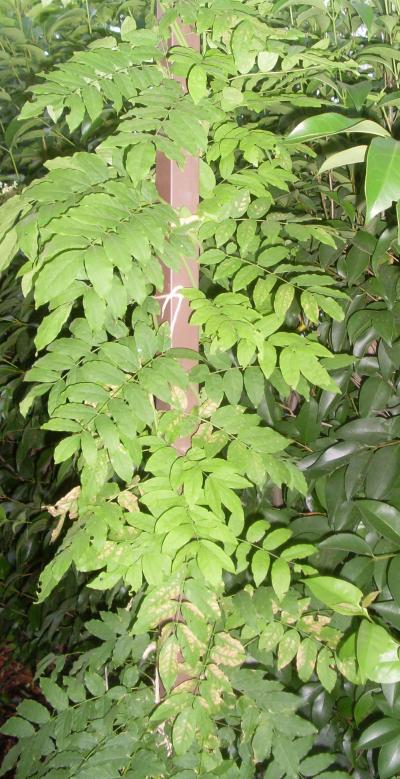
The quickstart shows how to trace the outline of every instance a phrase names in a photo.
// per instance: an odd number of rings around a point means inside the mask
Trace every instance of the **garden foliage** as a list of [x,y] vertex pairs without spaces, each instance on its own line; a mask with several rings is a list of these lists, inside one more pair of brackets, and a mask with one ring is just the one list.
[[[2,270],[4,489],[4,613],[9,637],[28,636],[34,646],[43,701],[24,700],[1,732],[18,739],[5,759],[2,776],[15,764],[17,778],[96,779],[222,776],[231,779],[298,777],[392,777],[400,772],[400,591],[399,390],[400,330],[397,205],[400,199],[399,88],[399,8],[393,2],[222,0],[163,1],[161,22],[147,3],[15,3],[2,0],[1,99],[10,118],[3,130],[1,164],[7,189],[0,212],[0,266]],[[159,323],[164,265],[175,270],[199,252],[201,288],[184,290],[201,337],[200,353],[171,348],[168,325]],[[200,156],[201,203],[195,220],[160,201],[155,184],[155,160],[160,152],[183,167],[186,154]],[[201,38],[200,54],[187,47],[178,19],[195,26]],[[29,623],[15,616],[37,592],[38,605],[29,608]],[[173,442],[191,435],[192,447],[180,457]],[[199,395],[194,410],[186,407],[189,387]],[[182,368],[182,357],[195,361],[189,373]],[[187,95],[172,75],[187,78]],[[180,45],[169,47],[171,29]]]

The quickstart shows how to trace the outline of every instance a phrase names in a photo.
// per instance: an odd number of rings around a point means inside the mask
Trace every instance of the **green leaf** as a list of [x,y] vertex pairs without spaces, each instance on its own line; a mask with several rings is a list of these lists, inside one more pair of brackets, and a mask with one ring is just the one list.
[[134,40],[134,35],[137,29],[137,25],[135,19],[131,16],[127,16],[123,21],[121,25],[121,36],[122,40]]
[[272,52],[267,51],[263,51],[259,53],[257,60],[259,68],[261,72],[268,72],[273,70],[279,58],[279,54]]
[[372,28],[375,18],[374,9],[359,0],[351,0],[352,7],[356,10],[360,17],[363,22],[367,28],[369,34],[371,34]]
[[335,320],[340,322],[344,320],[345,314],[339,303],[338,303],[330,297],[316,293],[315,298],[318,304],[322,310]]
[[367,145],[358,145],[336,153],[327,158],[319,170],[319,175],[327,171],[340,167],[358,163],[364,161],[368,149]]
[[302,776],[309,777],[315,776],[335,762],[335,756],[328,753],[321,752],[320,754],[317,754],[307,758],[300,763],[300,771]]
[[391,741],[396,737],[400,737],[400,723],[398,720],[386,717],[373,723],[364,730],[359,740],[357,745],[359,749],[369,749],[379,747]]
[[77,129],[78,126],[82,124],[85,116],[85,104],[78,94],[73,94],[68,97],[66,104],[69,109],[70,109],[66,116],[66,119],[70,132],[72,132]]
[[331,667],[334,663],[334,659],[331,651],[325,647],[319,651],[316,668],[318,677],[325,689],[330,693],[335,686],[337,678],[336,671]]
[[90,118],[93,122],[99,117],[102,112],[103,108],[103,100],[101,95],[97,88],[93,86],[87,86],[82,88],[82,96],[85,106]]
[[188,85],[188,90],[195,104],[199,103],[208,93],[207,84],[207,74],[204,68],[200,65],[194,65],[189,72],[187,81]]
[[222,565],[220,559],[201,544],[197,556],[197,560],[200,570],[207,581],[208,581],[215,586],[221,581],[222,571]]
[[398,545],[400,541],[400,512],[394,507],[384,502],[372,500],[358,500],[356,504],[366,522],[375,530],[388,540],[393,542]]
[[372,555],[371,547],[368,544],[362,537],[352,533],[334,533],[334,534],[326,538],[319,542],[319,547],[322,548],[345,551],[363,555]]
[[1,206],[0,211],[0,234],[2,239],[14,225],[22,211],[22,215],[28,211],[28,207],[24,207],[21,201],[21,197],[15,194],[12,198],[8,198]]
[[275,369],[277,360],[277,354],[275,349],[273,345],[268,342],[264,343],[261,351],[258,356],[258,361],[266,379],[269,379],[271,375]]
[[54,341],[68,318],[72,307],[72,304],[65,304],[55,309],[53,312],[44,318],[38,328],[35,338],[35,344],[38,351],[40,351]]
[[248,25],[244,22],[243,22],[237,26],[232,37],[232,50],[234,55],[236,67],[240,73],[246,73],[250,72],[255,62],[256,54],[253,47],[255,42],[253,30],[250,25]]
[[143,574],[147,582],[152,585],[159,584],[163,581],[163,569],[162,565],[163,559],[162,555],[158,552],[150,552],[145,553],[142,558]]
[[276,759],[279,764],[280,768],[284,771],[286,775],[294,778],[298,776],[299,758],[293,746],[293,742],[277,732],[273,741],[273,752]]
[[262,273],[261,269],[248,266],[247,267],[241,268],[236,275],[232,287],[233,291],[236,292],[246,288]]
[[348,779],[349,774],[348,774],[347,770],[346,772],[342,771],[338,771],[332,770],[334,771],[327,771],[320,774],[319,775],[318,779]]
[[288,528],[279,528],[274,530],[267,535],[263,543],[263,548],[269,551],[274,550],[285,543],[290,539],[292,535],[292,531]]
[[316,297],[312,293],[308,291],[304,291],[301,295],[301,304],[304,312],[308,319],[315,324],[319,324],[319,314],[318,301]]
[[235,405],[239,403],[243,390],[243,376],[241,371],[237,369],[230,369],[225,374],[223,380],[223,386],[224,392],[230,404]]
[[11,717],[1,726],[0,731],[1,734],[15,738],[26,738],[34,735],[35,731],[33,727],[30,723],[23,719],[18,717]]
[[254,759],[256,763],[260,763],[270,756],[273,734],[273,729],[271,721],[261,722],[256,729],[252,742],[252,746],[254,754]]
[[244,100],[244,96],[242,92],[234,87],[228,87],[223,88],[222,95],[222,102],[224,110],[228,111],[233,109],[242,104]]
[[361,675],[364,681],[368,679],[372,681],[389,684],[399,682],[400,676],[399,644],[395,641],[383,627],[372,623],[364,619],[360,625],[357,637],[357,659]]
[[256,367],[250,367],[245,370],[244,377],[244,385],[248,396],[251,402],[256,406],[264,399],[264,376],[261,370]]
[[391,206],[393,201],[397,202],[400,198],[400,142],[390,138],[375,138],[368,149],[365,185],[366,202],[367,206],[366,223],[370,222],[373,218]]
[[300,645],[297,652],[296,663],[297,671],[300,679],[304,682],[308,682],[313,674],[318,651],[318,644],[314,639],[309,637],[304,639]]
[[196,718],[196,714],[193,708],[186,708],[177,716],[174,722],[172,732],[172,740],[175,751],[177,755],[184,755],[187,753],[193,742],[195,737],[197,721]]
[[274,308],[275,312],[278,317],[283,317],[286,313],[290,306],[293,300],[295,292],[295,288],[291,284],[287,283],[288,284],[282,284],[278,289],[275,295],[274,302]]
[[86,318],[90,326],[94,332],[100,331],[103,328],[106,317],[106,303],[97,293],[93,288],[89,288],[83,298],[83,305]]
[[94,697],[98,697],[103,695],[106,691],[106,687],[104,679],[97,672],[86,671],[84,678],[85,685],[89,691]]
[[[199,161],[200,185],[200,193],[201,197],[205,198],[211,195],[216,185],[215,175],[210,165],[207,164],[204,160],[200,158]],[[217,246],[221,245],[217,241]]]
[[349,615],[361,615],[365,614],[365,609],[359,604],[364,595],[361,590],[347,581],[327,576],[319,576],[305,580],[306,587],[310,590],[313,596],[340,614]]
[[141,180],[145,178],[155,163],[155,149],[154,144],[149,141],[137,144],[128,151],[125,162],[125,167],[134,185],[138,185]]
[[398,606],[400,606],[400,555],[398,555],[390,561],[387,574],[387,582],[391,593]]
[[397,736],[396,738],[382,747],[379,754],[378,761],[378,770],[380,779],[389,779],[397,775],[400,770],[400,744],[399,739]]
[[177,677],[179,666],[180,647],[174,635],[170,635],[162,644],[158,659],[158,667],[162,682],[168,691],[171,689]]
[[17,252],[18,248],[18,236],[16,230],[12,228],[6,234],[0,243],[0,272],[4,271],[8,267],[12,261]]
[[113,278],[113,266],[104,250],[101,246],[94,245],[85,252],[85,266],[88,277],[93,286],[96,293],[102,298],[106,299],[110,292]]
[[270,555],[263,550],[256,550],[255,554],[254,554],[252,559],[251,566],[253,576],[256,586],[259,586],[266,576],[268,572],[270,564]]
[[297,387],[300,379],[300,371],[296,357],[297,352],[295,348],[286,348],[281,351],[279,362],[279,366],[284,380],[288,386],[294,389]]
[[278,669],[280,670],[288,665],[296,655],[300,644],[300,636],[297,630],[291,629],[285,633],[279,644],[278,651]]
[[258,263],[264,268],[268,268],[276,265],[287,257],[289,253],[289,251],[286,247],[282,246],[273,246],[262,251],[258,258]]
[[366,444],[378,444],[386,440],[390,440],[390,433],[387,428],[383,419],[372,417],[355,420],[344,425],[337,430],[337,437],[344,440],[350,440],[359,441]]
[[306,379],[315,385],[334,393],[338,393],[340,392],[339,388],[331,377],[315,356],[309,350],[297,350],[297,359],[300,370]]
[[329,136],[338,134],[344,132],[357,132],[363,134],[369,134],[387,137],[389,135],[388,131],[378,124],[370,120],[363,120],[347,117],[341,114],[332,112],[311,117],[303,121],[299,124],[290,132],[288,137],[290,140],[299,141],[309,140],[323,136]]
[[287,561],[290,562],[294,560],[298,560],[303,559],[312,555],[317,552],[317,547],[313,545],[309,544],[296,544],[289,547],[281,552],[281,557]]
[[76,434],[77,435],[72,435],[65,439],[60,442],[56,447],[54,451],[54,460],[56,464],[63,462],[67,460],[74,455],[80,446],[80,435]]
[[273,562],[271,570],[271,576],[272,586],[279,600],[281,600],[288,591],[291,577],[289,565],[285,560],[279,558]]
[[35,286],[35,299],[38,306],[50,301],[63,292],[70,284],[72,279],[78,277],[82,272],[82,251],[69,251],[63,253],[58,257],[47,263],[37,278]]
[[56,711],[61,712],[68,708],[68,697],[65,691],[50,679],[44,678],[40,678],[40,687],[47,701]]
[[47,723],[50,718],[50,714],[47,708],[41,704],[36,701],[32,700],[24,700],[18,707],[18,714],[33,723],[38,724],[42,724]]
[[115,639],[115,632],[107,623],[97,619],[93,619],[85,623],[85,627],[91,634],[104,641],[111,640]]
[[262,650],[270,651],[274,649],[279,643],[284,634],[284,628],[282,624],[277,621],[273,621],[267,626],[260,636],[259,643],[259,648]]

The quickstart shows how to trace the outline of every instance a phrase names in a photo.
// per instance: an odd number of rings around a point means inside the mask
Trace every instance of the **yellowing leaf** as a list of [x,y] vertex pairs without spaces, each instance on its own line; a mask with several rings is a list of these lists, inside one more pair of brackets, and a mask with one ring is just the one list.
[[264,650],[269,651],[273,650],[278,644],[284,634],[284,629],[282,623],[277,621],[273,621],[268,625],[262,633],[259,640],[259,646],[260,650]]
[[174,749],[177,755],[185,755],[192,744],[195,736],[196,728],[196,714],[193,708],[187,708],[180,713],[175,720],[172,732],[172,738]]
[[308,291],[304,291],[301,295],[301,304],[304,312],[307,318],[313,323],[318,324],[319,320],[319,311],[318,302],[314,294]]
[[295,288],[289,283],[285,283],[280,286],[277,291],[275,295],[274,302],[274,309],[277,316],[280,317],[284,316],[289,308],[293,300],[295,292]]
[[279,670],[287,666],[294,658],[298,650],[300,642],[300,635],[296,630],[292,629],[287,631],[284,635],[279,644],[278,651],[278,668]]
[[174,635],[170,635],[162,643],[158,658],[158,668],[161,678],[166,690],[170,690],[175,682],[178,673],[180,649],[179,645]]
[[312,638],[305,638],[300,645],[297,652],[296,662],[298,675],[303,682],[309,681],[314,671],[316,659],[318,651],[318,643]]
[[229,633],[221,632],[216,635],[214,645],[211,652],[211,660],[217,665],[224,665],[230,667],[235,667],[240,665],[244,662],[245,654],[242,644],[236,639],[232,637]]

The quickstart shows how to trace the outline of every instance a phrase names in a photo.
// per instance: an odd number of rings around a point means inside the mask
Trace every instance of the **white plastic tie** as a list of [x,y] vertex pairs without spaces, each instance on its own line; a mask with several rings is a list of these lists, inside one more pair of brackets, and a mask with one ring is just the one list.
[[177,301],[177,305],[170,323],[171,338],[173,337],[175,329],[178,319],[184,298],[184,297],[180,292],[184,287],[180,285],[173,288],[169,293],[155,296],[155,299],[164,301],[161,312],[162,317],[164,317],[167,306],[175,300]]

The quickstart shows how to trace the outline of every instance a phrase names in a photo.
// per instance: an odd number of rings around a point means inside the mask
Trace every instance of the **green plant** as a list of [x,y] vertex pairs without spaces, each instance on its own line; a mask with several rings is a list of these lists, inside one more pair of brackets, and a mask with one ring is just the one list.
[[[358,751],[381,746],[376,775],[385,779],[400,771],[394,736],[384,745],[380,734],[397,734],[394,691],[386,706],[378,686],[399,683],[397,572],[400,498],[396,484],[398,457],[398,241],[394,203],[399,198],[397,122],[398,8],[342,2],[326,5],[204,0],[165,4],[161,24],[149,12],[145,29],[126,16],[119,29],[76,53],[47,74],[21,112],[22,122],[43,116],[74,143],[73,154],[46,160],[48,173],[8,200],[0,210],[3,268],[19,253],[23,292],[39,323],[34,342],[39,355],[24,378],[33,385],[20,404],[23,415],[47,413],[41,429],[56,436],[54,459],[58,482],[71,481],[58,507],[58,549],[41,574],[39,601],[62,589],[71,566],[87,581],[87,590],[104,591],[124,604],[87,621],[75,657],[52,655],[39,666],[40,684],[52,710],[25,700],[2,732],[20,739],[6,759],[3,772],[17,762],[17,776],[79,777],[202,776],[253,777],[258,766],[266,778],[372,776],[375,757]],[[163,264],[176,269],[200,244],[201,288],[183,292],[190,300],[193,323],[201,328],[201,353],[170,348],[168,327],[158,324]],[[183,165],[185,153],[200,155],[202,201],[195,222],[160,201],[153,182],[156,151]],[[203,42],[200,54],[181,44],[166,51],[171,26],[179,36],[178,17],[196,26]],[[181,436],[192,436],[192,449],[180,457],[172,445]],[[188,414],[185,403],[188,385],[198,386],[198,404]],[[179,363],[184,356],[197,362],[188,376]],[[170,73],[187,78],[189,93],[185,95]],[[377,706],[387,719],[375,722]]]
[[[58,645],[69,649],[79,635],[79,627],[84,619],[83,602],[90,600],[94,608],[99,607],[99,598],[87,598],[80,592],[80,613],[75,612],[74,603],[79,593],[74,576],[70,576],[67,589],[59,590],[57,597],[40,606],[35,604],[37,579],[57,534],[48,521],[47,505],[56,504],[58,495],[68,492],[70,475],[66,468],[58,476],[52,466],[53,443],[49,434],[40,431],[40,426],[46,419],[44,406],[37,405],[34,414],[25,419],[19,412],[19,405],[24,393],[23,374],[32,363],[35,350],[33,339],[39,320],[30,302],[23,297],[16,266],[11,268],[3,272],[1,282],[1,409],[0,424],[2,444],[1,477],[1,499],[5,513],[2,517],[0,575],[4,584],[1,600],[1,628],[4,641],[11,642],[20,660],[35,663],[50,650],[56,630]],[[43,162],[56,154],[69,154],[75,142],[43,116],[22,121],[16,118],[25,100],[25,88],[35,80],[40,69],[49,69],[76,50],[103,35],[118,15],[119,5],[99,3],[90,5],[88,23],[88,7],[79,0],[63,5],[26,2],[20,3],[4,3],[1,9],[0,43],[2,54],[0,78],[4,88],[0,95],[2,121],[0,142],[1,196],[4,202],[22,186],[43,173]],[[79,139],[78,148],[89,148],[94,133],[90,129]],[[139,11],[144,5],[135,1],[124,6],[126,11]]]

